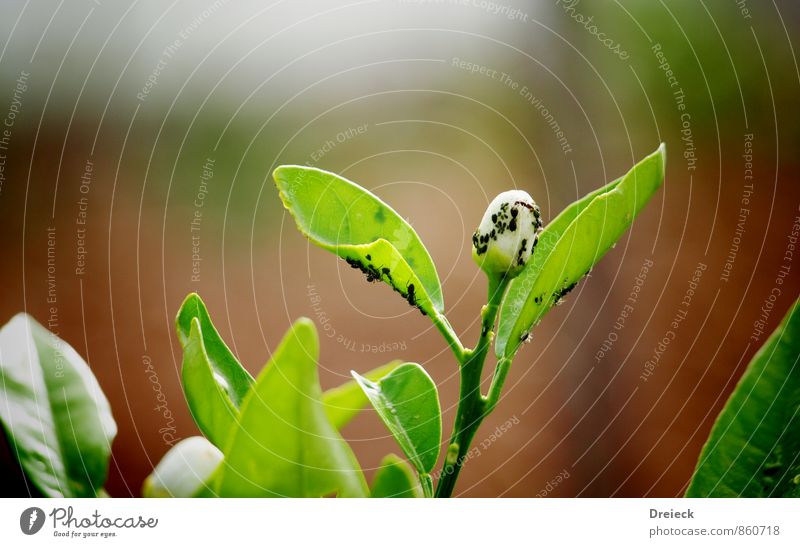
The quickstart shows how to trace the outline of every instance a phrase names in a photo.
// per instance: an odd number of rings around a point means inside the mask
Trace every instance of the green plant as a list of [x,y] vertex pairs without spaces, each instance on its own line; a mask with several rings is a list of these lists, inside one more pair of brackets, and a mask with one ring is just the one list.
[[[183,349],[182,384],[191,413],[203,435],[181,440],[164,457],[143,485],[144,496],[305,496],[450,497],[481,420],[496,408],[507,373],[519,348],[545,314],[565,296],[618,239],[663,182],[665,156],[663,146],[622,177],[576,201],[544,227],[537,204],[527,193],[515,189],[492,200],[473,237],[473,258],[487,275],[488,297],[481,311],[481,331],[474,348],[465,347],[446,317],[441,285],[433,261],[413,228],[385,203],[362,187],[331,173],[302,166],[281,166],[273,173],[282,201],[309,240],[341,257],[373,282],[384,282],[432,321],[452,351],[460,371],[461,384],[456,418],[439,472],[434,474],[443,441],[438,388],[420,364],[395,361],[323,393],[318,378],[319,339],[313,322],[301,318],[290,329],[256,378],[249,374],[219,335],[201,298],[193,293],[186,298],[176,318],[177,337]],[[0,330],[0,421],[32,491],[48,496],[103,496],[111,445],[117,430],[108,403],[88,366],[71,347],[25,314],[19,314]],[[699,460],[686,496],[800,496],[800,300],[751,362],[715,424]],[[408,459],[387,454],[368,486],[355,456],[339,432],[369,401]],[[496,363],[488,393],[481,393],[480,375],[493,346]]]
[[[437,387],[418,363],[392,363],[323,393],[316,373],[320,345],[313,322],[301,318],[291,327],[256,379],[251,376],[221,339],[200,296],[189,294],[177,314],[176,327],[183,350],[182,384],[191,413],[203,435],[174,445],[144,484],[145,496],[325,496],[451,496],[471,441],[482,420],[494,410],[516,351],[544,314],[564,297],[621,236],[664,179],[664,146],[625,175],[568,207],[543,229],[539,209],[529,194],[516,190],[499,195],[490,205],[473,237],[473,257],[488,276],[488,301],[481,311],[481,334],[474,348],[465,347],[446,318],[440,280],[430,255],[412,227],[388,205],[362,187],[331,173],[302,166],[281,166],[273,173],[281,198],[300,229],[312,242],[334,253],[365,274],[369,282],[385,282],[434,323],[455,356],[462,377],[458,410],[435,490],[433,476],[442,443],[441,412]],[[5,404],[1,415],[27,475],[47,495],[94,495],[99,493],[107,472],[109,445],[116,431],[107,404],[86,365],[68,346],[22,315],[2,330],[2,367]],[[339,432],[369,400],[411,464],[393,455],[385,457],[370,489],[353,453]],[[486,395],[480,392],[481,373],[493,342],[497,360],[493,381]],[[55,366],[59,351],[69,356],[66,378],[56,383],[51,370],[41,378],[28,372]],[[20,418],[39,411],[45,438]],[[80,416],[79,428],[68,430],[62,416]]]
[[[496,408],[505,378],[518,349],[547,311],[560,301],[618,239],[663,181],[664,153],[663,146],[620,178],[572,204],[543,228],[537,205],[528,194],[518,191],[503,193],[491,203],[473,238],[473,257],[488,276],[488,301],[481,311],[481,333],[474,348],[465,347],[445,316],[441,287],[432,260],[411,226],[373,194],[339,176],[312,168],[293,166],[279,167],[274,174],[282,199],[303,233],[320,246],[334,252],[373,281],[385,282],[437,326],[458,362],[461,384],[457,414],[439,473],[434,473],[442,443],[441,410],[436,386],[420,364],[395,361],[323,393],[318,378],[319,341],[313,322],[301,318],[291,327],[256,379],[247,372],[219,335],[201,298],[193,293],[186,298],[176,318],[177,337],[183,349],[182,384],[191,413],[203,435],[182,440],[167,453],[143,485],[144,496],[329,496],[415,497],[450,496],[480,422]],[[117,430],[108,404],[88,366],[71,347],[24,314],[19,314],[0,330],[0,421],[32,491],[47,496],[103,496],[111,445]],[[799,300],[750,364],[717,420],[700,458],[686,496],[800,496],[800,304]],[[339,432],[369,401],[408,459],[386,455],[369,486],[352,451]],[[486,395],[480,392],[481,371],[493,345],[496,360],[493,378]]]
[[[437,387],[420,364],[395,361],[323,393],[318,377],[319,340],[313,322],[299,318],[255,379],[249,374],[219,335],[200,296],[190,293],[177,314],[176,327],[183,354],[181,380],[189,409],[203,436],[181,440],[164,457],[142,487],[145,496],[300,496],[450,497],[478,426],[496,407],[514,355],[544,315],[566,295],[619,238],[663,182],[665,157],[663,145],[622,177],[576,201],[544,227],[538,207],[529,194],[515,189],[492,200],[473,237],[473,258],[487,275],[488,297],[481,311],[481,332],[473,348],[464,346],[446,316],[441,286],[433,261],[418,235],[400,215],[369,191],[332,173],[301,166],[281,166],[273,173],[281,198],[302,233],[319,246],[338,255],[373,282],[384,282],[434,323],[457,360],[461,381],[457,413],[439,472],[434,474],[442,444],[442,419]],[[107,402],[88,366],[72,348],[22,313],[0,330],[0,419],[30,485],[46,496],[101,496],[116,427]],[[797,305],[754,360],[715,426],[686,495],[798,495],[800,445],[797,441],[799,316]],[[384,458],[369,487],[351,449],[339,432],[369,401],[408,460],[389,454]],[[488,393],[481,393],[481,373],[493,346],[496,363]]]
[[[199,296],[189,295],[178,314],[177,326],[184,353],[182,377],[186,398],[208,446],[175,447],[187,462],[196,459],[193,451],[219,462],[216,466],[200,465],[189,487],[169,482],[177,474],[169,469],[175,458],[167,456],[145,488],[154,495],[192,491],[199,495],[246,496],[397,495],[451,496],[473,437],[483,419],[496,407],[507,374],[517,350],[544,314],[562,299],[593,266],[611,248],[663,182],[665,157],[663,145],[625,175],[571,205],[544,228],[538,206],[528,194],[518,190],[502,193],[490,205],[473,237],[473,257],[488,277],[488,299],[481,312],[481,333],[473,349],[464,346],[446,317],[441,286],[434,263],[414,229],[387,204],[362,187],[335,174],[304,166],[281,166],[273,173],[281,199],[302,233],[315,244],[338,255],[372,282],[384,282],[434,324],[455,356],[462,381],[457,414],[435,489],[433,477],[442,442],[441,413],[437,387],[418,363],[396,363],[363,377],[353,372],[355,382],[322,395],[316,373],[318,342],[313,323],[302,318],[294,325],[257,379],[253,380],[219,337]],[[345,421],[336,418],[343,413],[350,419],[368,399],[412,466],[392,455],[386,457],[369,490],[357,462],[338,431]],[[488,394],[480,393],[481,374],[493,343],[497,362]],[[338,414],[332,410],[335,396]]]

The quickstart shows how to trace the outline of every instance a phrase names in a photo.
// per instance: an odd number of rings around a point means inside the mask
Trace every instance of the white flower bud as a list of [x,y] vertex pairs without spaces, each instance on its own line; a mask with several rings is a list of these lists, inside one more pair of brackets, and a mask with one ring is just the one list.
[[472,238],[473,247],[472,251],[473,259],[485,272],[492,274],[505,274],[512,277],[517,275],[524,267],[529,259],[538,241],[538,236],[542,228],[540,209],[528,193],[521,190],[511,190],[499,194],[489,205],[478,228]]
[[173,446],[165,455],[145,481],[143,485],[143,496],[152,498],[171,497],[192,497],[206,487],[211,476],[223,459],[223,455],[220,450],[203,437],[196,436],[184,439]]

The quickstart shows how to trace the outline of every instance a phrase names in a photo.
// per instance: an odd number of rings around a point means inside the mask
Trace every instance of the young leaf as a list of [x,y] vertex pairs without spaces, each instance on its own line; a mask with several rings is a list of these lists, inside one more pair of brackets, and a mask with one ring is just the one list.
[[18,314],[0,330],[0,418],[6,430],[11,446],[28,478],[44,495],[51,497],[92,497],[98,495],[107,477],[111,445],[117,430],[108,402],[89,367],[73,348],[40,325],[28,314]]
[[297,166],[281,166],[276,169],[273,175],[285,207],[295,219],[299,230],[315,244],[336,254],[364,273],[370,281],[380,280],[389,284],[411,304],[434,318],[443,312],[444,306],[439,278],[430,255],[411,226],[389,206],[369,191],[342,177],[316,168]]
[[511,283],[502,305],[494,353],[499,357],[512,357],[533,326],[594,266],[616,242],[632,222],[634,218],[659,188],[664,178],[665,150],[663,143],[659,149],[636,165],[623,177],[590,194],[569,207],[543,230],[532,258],[524,270]]
[[404,363],[376,383],[353,372],[352,373],[382,420],[419,473],[423,475],[430,473],[437,461],[441,442],[441,412],[437,389],[431,378],[421,366],[415,363]]
[[[324,392],[322,396],[322,400],[328,419],[337,430],[341,430],[361,411],[368,401],[361,388],[355,380],[351,380],[341,385]],[[402,361],[393,361],[383,366],[366,373],[365,377],[373,381],[377,381],[400,365]]]
[[404,460],[393,454],[389,454],[383,458],[380,468],[376,472],[372,483],[371,498],[420,498],[422,494],[419,483],[413,471]]
[[196,436],[181,440],[167,452],[143,485],[143,497],[158,498],[172,497],[181,498],[198,496],[206,491],[211,483],[211,478],[222,460],[223,456],[220,450],[203,437]]
[[572,222],[587,208],[594,198],[613,190],[623,178],[621,177],[590,193],[571,204],[546,226],[539,235],[537,245],[521,275],[511,281],[506,294],[504,298],[495,346],[495,351],[498,358],[503,356],[510,331],[513,326],[512,319],[518,317],[521,307],[525,304],[533,283],[541,273],[545,263],[561,237]]
[[257,497],[261,496],[296,497],[317,497],[335,494],[344,497],[359,497],[368,495],[366,483],[357,461],[349,447],[326,417],[317,371],[318,341],[316,329],[309,319],[300,319],[293,325],[257,379],[242,405],[238,427],[233,430],[225,451],[225,461],[219,472],[215,490],[221,497]]
[[754,357],[719,416],[702,451],[691,483],[686,493],[688,497],[800,497],[800,394],[800,301],[796,301],[780,325]]
[[185,300],[176,318],[177,333],[183,349],[182,382],[185,395],[194,419],[204,435],[218,447],[223,447],[233,423],[237,420],[240,406],[254,381],[252,377],[242,366],[229,349],[211,322],[207,309],[198,295],[191,293]]

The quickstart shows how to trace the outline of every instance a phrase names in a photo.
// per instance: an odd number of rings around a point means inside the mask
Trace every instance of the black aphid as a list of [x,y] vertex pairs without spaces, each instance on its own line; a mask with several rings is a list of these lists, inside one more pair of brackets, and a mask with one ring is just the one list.
[[524,265],[523,254],[525,253],[527,246],[527,239],[522,239],[519,250],[518,251],[517,261],[518,265]]
[[408,285],[407,290],[407,294],[406,298],[408,302],[411,306],[417,306],[414,283]]
[[574,289],[578,282],[574,282],[569,285],[564,287],[553,293],[554,302],[557,303],[565,296]]
[[482,236],[480,236],[477,230],[472,237],[472,242],[477,254],[481,255],[487,252],[488,246],[483,240]]

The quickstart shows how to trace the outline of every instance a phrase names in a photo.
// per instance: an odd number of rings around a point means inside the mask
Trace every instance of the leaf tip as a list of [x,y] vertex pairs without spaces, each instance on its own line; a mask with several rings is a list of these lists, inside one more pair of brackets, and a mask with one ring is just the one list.
[[376,383],[365,377],[353,370],[351,370],[351,374],[358,385],[364,393],[366,395],[370,398],[370,393],[375,391],[379,389]]
[[19,312],[12,317],[6,324],[6,327],[14,328],[14,326],[18,325],[30,328],[33,328],[34,325],[38,325],[38,323],[33,316],[25,312]]
[[191,318],[189,333],[190,338],[197,338],[202,340],[202,329],[199,317],[196,316]]
[[195,292],[190,292],[184,299],[181,305],[181,309],[194,305],[198,303],[202,303],[200,296]]
[[202,331],[202,326],[198,317],[192,317],[189,323],[187,332],[183,336],[181,341],[184,348],[184,357],[182,371],[186,369],[187,360],[185,356],[197,353],[201,354],[207,361],[208,357]]
[[308,344],[308,343],[313,344],[314,347],[318,347],[318,342],[319,342],[317,329],[313,321],[306,317],[300,317],[292,324],[292,330],[295,336],[302,341],[304,346]]
[[290,164],[285,165],[280,165],[274,169],[272,175],[277,187],[282,191],[284,190],[286,185],[290,182],[293,176],[299,172],[303,172],[307,173],[318,169],[306,166]]
[[316,331],[315,323],[309,318],[304,316],[301,316],[293,323],[296,328],[308,329]]
[[272,174],[274,182],[278,185],[280,185],[285,177],[284,178],[284,173],[291,167],[288,165],[281,165],[274,169]]
[[181,343],[184,345],[189,338],[193,319],[198,317],[198,313],[200,309],[205,309],[203,302],[199,295],[195,292],[191,292],[186,296],[181,305],[175,319],[176,329]]
[[358,384],[363,387],[372,383],[369,379],[364,376],[363,376],[354,370],[351,370],[350,373],[351,375]]
[[14,322],[25,321],[29,321],[33,320],[33,317],[29,314],[25,312],[20,312],[16,314],[9,320],[9,323]]
[[389,453],[385,455],[381,461],[381,466],[386,466],[400,464],[405,461],[394,453]]
[[661,158],[662,164],[663,165],[667,164],[666,163],[667,155],[666,144],[665,142],[661,142],[657,151]]

